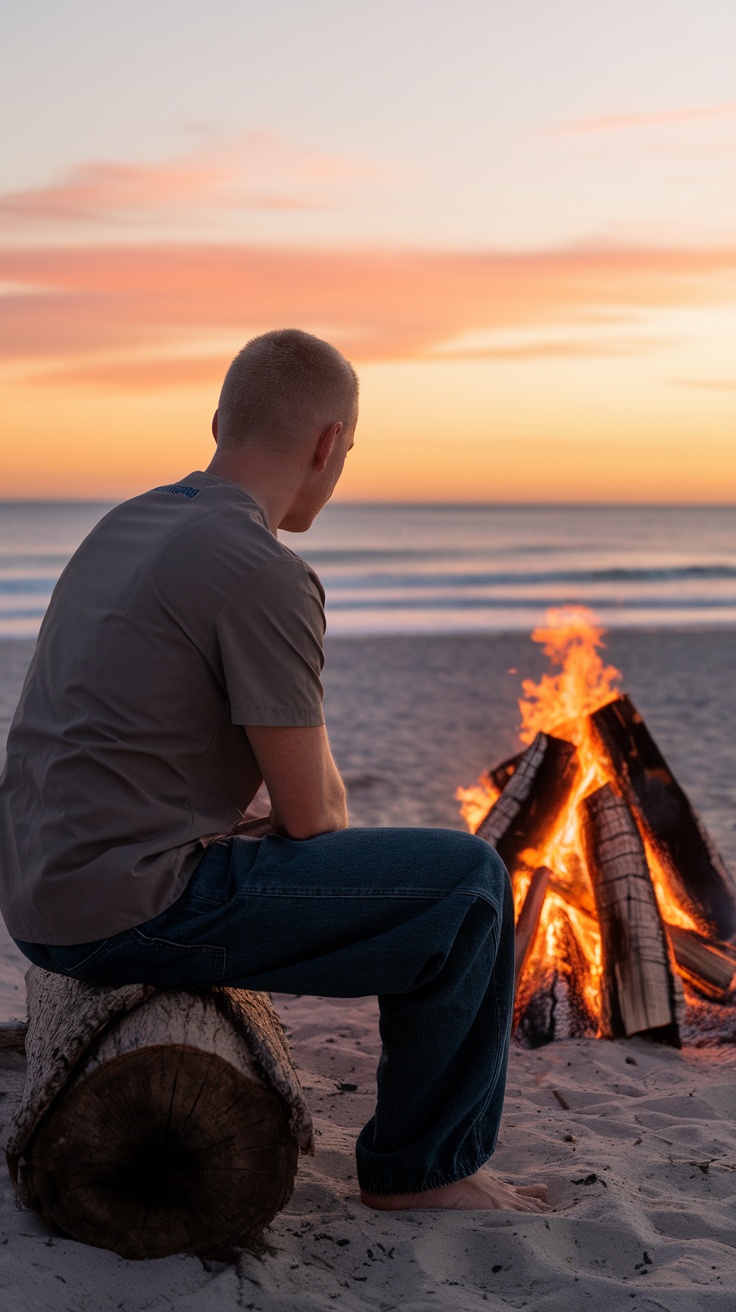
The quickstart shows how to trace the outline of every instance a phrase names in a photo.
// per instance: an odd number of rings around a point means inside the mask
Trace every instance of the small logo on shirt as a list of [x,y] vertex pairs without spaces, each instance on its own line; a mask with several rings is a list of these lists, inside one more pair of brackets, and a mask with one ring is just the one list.
[[183,495],[191,499],[195,497],[199,494],[200,489],[185,485],[173,484],[165,487],[162,490],[175,494]]

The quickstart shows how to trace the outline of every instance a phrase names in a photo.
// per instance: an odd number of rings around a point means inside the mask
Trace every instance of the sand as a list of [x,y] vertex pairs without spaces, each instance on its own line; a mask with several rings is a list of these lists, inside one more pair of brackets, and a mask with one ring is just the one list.
[[[0,1304],[13,1312],[71,1312],[257,1309],[262,1312],[325,1308],[422,1310],[527,1307],[536,1310],[656,1308],[674,1312],[731,1312],[736,1303],[736,1047],[672,1051],[638,1039],[627,1042],[566,1041],[532,1052],[513,1046],[500,1142],[492,1166],[517,1181],[546,1180],[557,1211],[542,1217],[503,1213],[373,1214],[357,1201],[353,1145],[357,1130],[372,1111],[378,1050],[375,999],[336,1001],[277,997],[316,1122],[318,1154],[302,1161],[293,1199],[270,1230],[271,1254],[222,1267],[185,1256],[137,1264],[54,1235],[35,1214],[15,1211],[8,1180],[0,1179]],[[508,637],[336,640],[330,644],[327,705],[336,756],[350,783],[353,823],[460,824],[452,797],[454,788],[515,748],[517,674],[539,672],[542,663],[526,638]],[[725,858],[736,865],[736,737],[733,732],[732,672],[736,664],[736,633],[614,634],[608,649],[666,756],[703,814]],[[23,1013],[22,961],[7,936],[0,945],[0,1017]],[[0,719],[11,712],[30,651],[28,643],[0,643]],[[0,1058],[0,1116],[3,1136],[22,1084],[23,1059],[7,1054]]]

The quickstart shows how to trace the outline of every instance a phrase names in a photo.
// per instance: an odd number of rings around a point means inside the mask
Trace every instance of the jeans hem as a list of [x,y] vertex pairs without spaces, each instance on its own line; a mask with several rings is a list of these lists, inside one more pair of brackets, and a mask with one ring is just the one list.
[[451,1175],[446,1176],[438,1174],[434,1174],[425,1179],[423,1183],[418,1183],[415,1178],[398,1187],[394,1184],[389,1188],[377,1186],[375,1182],[368,1181],[364,1172],[358,1169],[358,1183],[362,1192],[378,1196],[389,1196],[413,1193],[421,1193],[440,1188],[467,1178],[477,1172],[490,1158],[494,1154],[492,1150],[486,1154],[481,1155],[474,1163],[458,1170]]

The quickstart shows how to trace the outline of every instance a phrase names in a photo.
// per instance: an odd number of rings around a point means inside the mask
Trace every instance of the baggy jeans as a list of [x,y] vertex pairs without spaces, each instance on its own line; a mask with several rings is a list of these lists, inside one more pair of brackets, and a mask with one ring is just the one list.
[[494,1152],[502,1109],[513,1004],[514,916],[508,873],[495,851],[482,838],[446,829],[353,829],[299,841],[277,837],[219,839],[206,851],[182,897],[154,919],[103,941],[68,948],[18,943],[24,954],[38,965],[99,986],[138,982],[174,989],[229,985],[248,989],[340,997],[378,995],[382,1049],[377,1071],[376,1111],[360,1133],[355,1151],[360,1189],[371,1194],[417,1193],[472,1175]]

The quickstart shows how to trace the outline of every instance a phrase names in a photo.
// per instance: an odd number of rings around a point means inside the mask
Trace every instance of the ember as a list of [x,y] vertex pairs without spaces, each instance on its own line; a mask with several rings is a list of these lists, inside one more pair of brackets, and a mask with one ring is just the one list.
[[602,661],[603,631],[583,607],[548,612],[548,625],[532,634],[554,666],[539,682],[523,681],[521,741],[526,748],[489,771],[474,787],[457,790],[467,826],[495,846],[511,873],[517,921],[517,946],[515,1023],[519,1037],[532,1047],[561,1037],[624,1037],[639,1033],[668,1044],[736,1041],[736,884],[629,698],[619,691],[620,672]]

